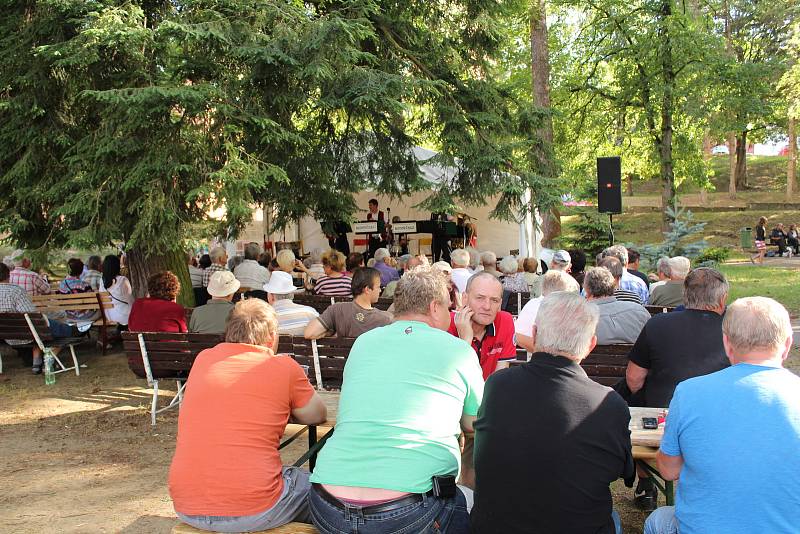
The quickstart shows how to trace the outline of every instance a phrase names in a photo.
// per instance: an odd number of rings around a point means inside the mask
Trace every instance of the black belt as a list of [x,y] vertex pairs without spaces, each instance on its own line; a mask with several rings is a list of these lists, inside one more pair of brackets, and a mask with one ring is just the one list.
[[369,515],[392,511],[413,504],[423,501],[423,497],[433,497],[433,489],[423,494],[410,494],[391,501],[379,504],[366,506],[350,505],[343,502],[325,490],[323,486],[317,483],[312,484],[312,485],[317,494],[324,500],[333,506],[343,511],[348,508],[353,509],[359,509],[363,515]]

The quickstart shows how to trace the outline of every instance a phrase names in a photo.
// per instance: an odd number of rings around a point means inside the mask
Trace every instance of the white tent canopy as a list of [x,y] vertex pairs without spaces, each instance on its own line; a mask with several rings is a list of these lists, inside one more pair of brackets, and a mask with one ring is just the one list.
[[[519,223],[507,222],[490,219],[489,215],[498,199],[490,197],[483,206],[463,206],[477,225],[477,237],[478,249],[482,251],[492,251],[500,257],[507,255],[511,250],[518,249],[523,257],[533,256],[538,257],[541,236],[530,213]],[[316,248],[327,249],[328,243],[322,232],[319,222],[310,217],[305,217],[297,224],[291,226],[280,232],[271,232],[267,235],[269,224],[264,218],[264,214],[259,209],[254,221],[249,224],[239,241],[286,241],[302,240],[304,250],[309,251]],[[355,200],[360,209],[354,216],[356,220],[365,220],[369,198],[376,198],[379,202],[379,209],[385,211],[388,219],[398,215],[402,221],[430,219],[430,213],[415,207],[429,195],[431,191],[422,191],[400,198],[392,198],[369,191],[363,191],[355,195]],[[427,162],[437,153],[421,147],[414,147],[414,154],[420,164],[420,171],[425,179],[434,185],[456,176],[457,169],[446,167]],[[416,253],[420,238],[431,237],[425,234],[411,235],[411,251]],[[352,250],[361,250],[365,247],[354,247],[354,239],[361,237],[354,234],[348,234]],[[422,252],[430,251],[427,247],[422,246]],[[526,201],[530,201],[530,195],[526,194]]]

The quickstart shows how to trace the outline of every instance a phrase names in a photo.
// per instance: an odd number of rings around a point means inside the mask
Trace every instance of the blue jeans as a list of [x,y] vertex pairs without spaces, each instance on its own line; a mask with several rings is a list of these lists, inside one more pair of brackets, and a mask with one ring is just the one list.
[[469,519],[464,494],[459,490],[454,498],[443,498],[423,496],[423,501],[387,512],[365,515],[360,507],[356,506],[343,510],[332,505],[318,495],[313,485],[309,495],[309,501],[312,520],[317,529],[324,534],[411,534],[420,533],[443,534],[468,534],[470,529]]
[[645,521],[644,530],[644,534],[678,534],[678,523],[675,514],[675,506],[664,506],[657,509],[651,513]]
[[621,524],[621,520],[619,515],[614,508],[613,510],[612,508],[612,519],[614,523],[615,529],[616,534],[621,534],[623,533]]
[[63,338],[72,337],[72,327],[68,324],[58,321],[50,319],[49,322],[49,327],[51,335],[55,338]]

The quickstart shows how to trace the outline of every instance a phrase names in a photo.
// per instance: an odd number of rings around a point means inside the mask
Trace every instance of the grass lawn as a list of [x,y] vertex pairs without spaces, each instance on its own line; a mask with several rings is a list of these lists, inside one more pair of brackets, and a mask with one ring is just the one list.
[[764,296],[772,298],[782,303],[793,317],[800,316],[800,269],[795,269],[764,266],[747,265],[721,265],[721,270],[728,279],[731,287],[729,302],[741,297],[754,296]]

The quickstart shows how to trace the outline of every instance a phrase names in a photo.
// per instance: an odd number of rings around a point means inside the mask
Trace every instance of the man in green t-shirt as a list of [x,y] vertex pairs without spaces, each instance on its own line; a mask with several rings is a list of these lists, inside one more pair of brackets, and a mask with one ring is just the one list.
[[481,369],[469,344],[447,333],[450,322],[448,289],[442,276],[430,268],[419,268],[405,274],[398,284],[395,296],[395,322],[362,334],[354,344],[346,363],[335,432],[320,453],[311,481],[310,505],[315,526],[324,533],[358,530],[365,534],[391,531],[428,532],[436,525],[441,533],[465,533],[469,531],[469,520],[464,493],[454,485],[460,469],[460,451],[458,438],[462,431],[470,432],[482,398],[483,380]]

